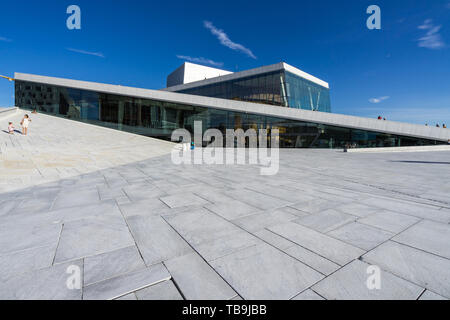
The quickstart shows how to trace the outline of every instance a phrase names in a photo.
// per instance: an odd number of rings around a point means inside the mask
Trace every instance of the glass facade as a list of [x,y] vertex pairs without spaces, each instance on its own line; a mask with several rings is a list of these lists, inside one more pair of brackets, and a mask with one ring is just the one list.
[[326,112],[331,112],[330,94],[329,89],[319,85],[286,71],[285,73],[286,93],[289,107],[308,110]]
[[196,95],[227,99],[244,101],[249,102],[262,103],[280,106],[287,106],[287,99],[282,88],[281,83],[284,82],[284,77],[282,72],[274,72],[246,78],[216,83],[210,85],[183,90],[177,92]]
[[177,91],[181,93],[242,101],[260,103],[309,110],[325,112],[331,112],[330,96],[329,89],[321,86],[287,71],[279,71],[270,73],[261,74],[245,78],[220,82],[204,86]]
[[279,138],[279,145],[283,148],[341,148],[348,144],[358,147],[383,147],[444,144],[440,142],[346,128],[259,115],[235,112],[195,106],[100,93],[89,91],[20,81],[16,81],[15,88],[16,106],[24,109],[35,110],[44,113],[99,125],[148,136],[169,140],[174,129],[185,128],[193,134],[194,121],[202,121],[204,131],[211,128],[219,129],[225,136],[225,129],[267,129],[269,134],[271,129],[278,129],[280,133]]

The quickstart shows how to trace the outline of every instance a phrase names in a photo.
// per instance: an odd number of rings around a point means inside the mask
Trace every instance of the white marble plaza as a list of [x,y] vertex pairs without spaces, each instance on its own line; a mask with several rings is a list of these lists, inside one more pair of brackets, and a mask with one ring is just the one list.
[[[450,152],[366,153],[344,153],[338,150],[280,150],[280,170],[276,176],[261,176],[258,166],[245,165],[217,166],[172,164],[170,154],[172,143],[50,116],[30,114],[32,120],[28,135],[0,133],[0,299],[329,299],[450,299]],[[380,267],[380,288],[371,290],[367,287],[368,267],[373,265]],[[24,112],[0,119],[0,124],[6,131],[8,121],[13,121],[17,129]],[[80,288],[74,278],[79,274],[72,270],[79,270]]]

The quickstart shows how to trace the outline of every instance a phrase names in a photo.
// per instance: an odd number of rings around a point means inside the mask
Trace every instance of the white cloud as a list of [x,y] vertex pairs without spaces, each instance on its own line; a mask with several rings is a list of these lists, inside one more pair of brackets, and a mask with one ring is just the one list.
[[429,28],[432,23],[432,19],[426,19],[423,24],[418,26],[418,29],[424,30],[429,29]]
[[82,50],[70,48],[67,48],[67,50],[78,53],[82,54],[95,56],[99,57],[104,58],[104,55],[102,53],[98,52],[93,52]]
[[4,37],[0,37],[0,41],[7,42],[12,42],[12,40]]
[[381,103],[381,102],[386,100],[390,98],[389,96],[381,96],[383,97],[373,98],[369,99],[369,102],[375,104]]
[[426,30],[426,34],[418,40],[418,46],[421,47],[431,49],[440,49],[446,46],[439,32],[442,26],[441,25],[437,26],[433,24],[433,19],[426,19],[423,24],[418,26],[418,29],[422,30]]
[[257,59],[250,49],[247,48],[240,44],[234,42],[230,40],[228,36],[223,30],[219,29],[216,28],[212,23],[208,21],[204,21],[204,26],[211,31],[211,33],[217,37],[221,44],[233,50],[241,52],[254,59]]
[[177,55],[177,58],[188,61],[200,64],[204,64],[209,65],[216,67],[223,67],[223,63],[221,62],[217,62],[210,59],[208,59],[201,57],[193,57],[181,55]]

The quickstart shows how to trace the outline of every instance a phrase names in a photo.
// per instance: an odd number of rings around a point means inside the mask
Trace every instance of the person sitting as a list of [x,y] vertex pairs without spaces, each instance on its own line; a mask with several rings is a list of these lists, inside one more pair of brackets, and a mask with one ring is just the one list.
[[14,127],[12,122],[9,122],[8,129],[8,133],[10,134],[14,134]]

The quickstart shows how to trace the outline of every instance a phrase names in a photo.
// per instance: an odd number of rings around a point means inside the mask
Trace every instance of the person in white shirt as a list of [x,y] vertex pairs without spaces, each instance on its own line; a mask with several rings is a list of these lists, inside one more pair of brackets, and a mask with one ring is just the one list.
[[31,121],[31,120],[27,114],[26,114],[22,120],[21,122],[22,128],[22,133],[23,135],[27,135],[27,131],[29,124]]

